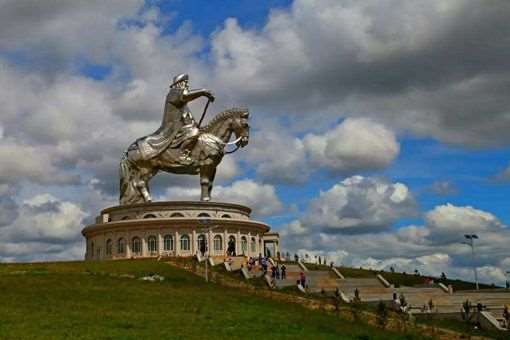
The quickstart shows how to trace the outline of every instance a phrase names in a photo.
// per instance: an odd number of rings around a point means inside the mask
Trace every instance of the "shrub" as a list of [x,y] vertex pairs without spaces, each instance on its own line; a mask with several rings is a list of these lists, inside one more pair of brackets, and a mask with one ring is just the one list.
[[376,319],[378,326],[384,329],[386,327],[388,320],[388,310],[386,305],[383,301],[379,301],[376,312]]

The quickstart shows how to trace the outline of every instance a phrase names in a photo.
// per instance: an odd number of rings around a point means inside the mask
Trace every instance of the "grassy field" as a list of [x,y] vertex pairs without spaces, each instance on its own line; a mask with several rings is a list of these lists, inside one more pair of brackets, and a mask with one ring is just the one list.
[[431,325],[429,326],[439,327],[452,330],[465,335],[465,338],[480,336],[491,339],[496,339],[509,340],[505,333],[499,333],[496,331],[482,330],[475,328],[473,324],[467,323],[459,320],[451,319],[442,319],[433,315],[427,318],[420,318],[420,324]]
[[[160,339],[269,339],[418,339],[419,337],[407,334],[397,334],[360,324],[355,324],[318,311],[311,311],[296,305],[280,303],[251,295],[247,292],[237,289],[229,289],[213,284],[206,284],[200,278],[162,262],[151,260],[103,262],[72,262],[29,264],[0,264],[0,339],[141,339],[145,338]],[[164,276],[164,282],[145,282],[133,278],[155,273]]]

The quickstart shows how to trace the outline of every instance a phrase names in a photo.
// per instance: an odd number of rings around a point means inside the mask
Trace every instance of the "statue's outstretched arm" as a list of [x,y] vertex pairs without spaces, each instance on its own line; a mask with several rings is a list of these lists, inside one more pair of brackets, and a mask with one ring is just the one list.
[[202,96],[205,96],[209,98],[211,102],[213,102],[215,98],[214,97],[209,90],[205,89],[194,89],[192,90],[188,90],[183,92],[182,95],[182,101],[186,102],[186,103],[191,101]]

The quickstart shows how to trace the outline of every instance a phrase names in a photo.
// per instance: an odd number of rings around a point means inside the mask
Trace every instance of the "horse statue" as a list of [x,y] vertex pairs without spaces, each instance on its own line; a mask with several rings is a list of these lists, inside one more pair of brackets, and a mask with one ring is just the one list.
[[[199,129],[196,142],[189,152],[190,161],[184,162],[182,158],[183,150],[169,146],[155,157],[148,159],[133,156],[139,148],[138,140],[132,143],[121,159],[120,164],[120,204],[124,205],[151,202],[151,198],[148,181],[160,171],[177,174],[200,175],[201,195],[201,200],[206,202],[210,200],[217,167],[225,154],[231,153],[248,144],[249,134],[249,126],[248,122],[249,114],[247,109],[234,108],[219,113],[205,126]],[[237,145],[234,151],[224,151],[227,145]],[[233,133],[236,139],[230,143]]]

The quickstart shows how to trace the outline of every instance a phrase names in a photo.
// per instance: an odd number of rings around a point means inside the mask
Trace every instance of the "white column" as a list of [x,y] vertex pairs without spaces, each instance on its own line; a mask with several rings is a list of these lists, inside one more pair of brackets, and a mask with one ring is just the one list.
[[126,258],[130,258],[131,256],[131,243],[129,231],[125,236],[125,246]]
[[236,256],[240,256],[238,255],[242,254],[241,248],[240,246],[241,242],[240,238],[241,236],[239,228],[237,232],[236,243]]
[[148,255],[146,237],[147,237],[146,233],[144,233],[141,239],[141,248],[142,246],[141,256],[144,257]]
[[248,232],[247,249],[247,255],[250,256],[254,256],[254,254],[252,254],[251,245],[252,242],[251,237],[251,232]]
[[197,251],[196,248],[197,248],[196,245],[197,239],[196,235],[196,231],[194,228],[192,232],[191,249],[191,254],[194,255],[195,255]]
[[178,229],[176,227],[175,234],[175,256],[180,256],[180,242]]
[[228,244],[228,237],[227,230],[225,227],[224,232],[223,239],[222,250],[222,254],[225,255],[226,255],[227,248]]
[[159,229],[158,236],[158,255],[160,255],[162,254],[163,246],[163,240],[162,229]]
[[208,233],[208,239],[207,243],[208,249],[208,253],[209,255],[213,255],[214,253],[213,236],[212,228],[209,228]]

